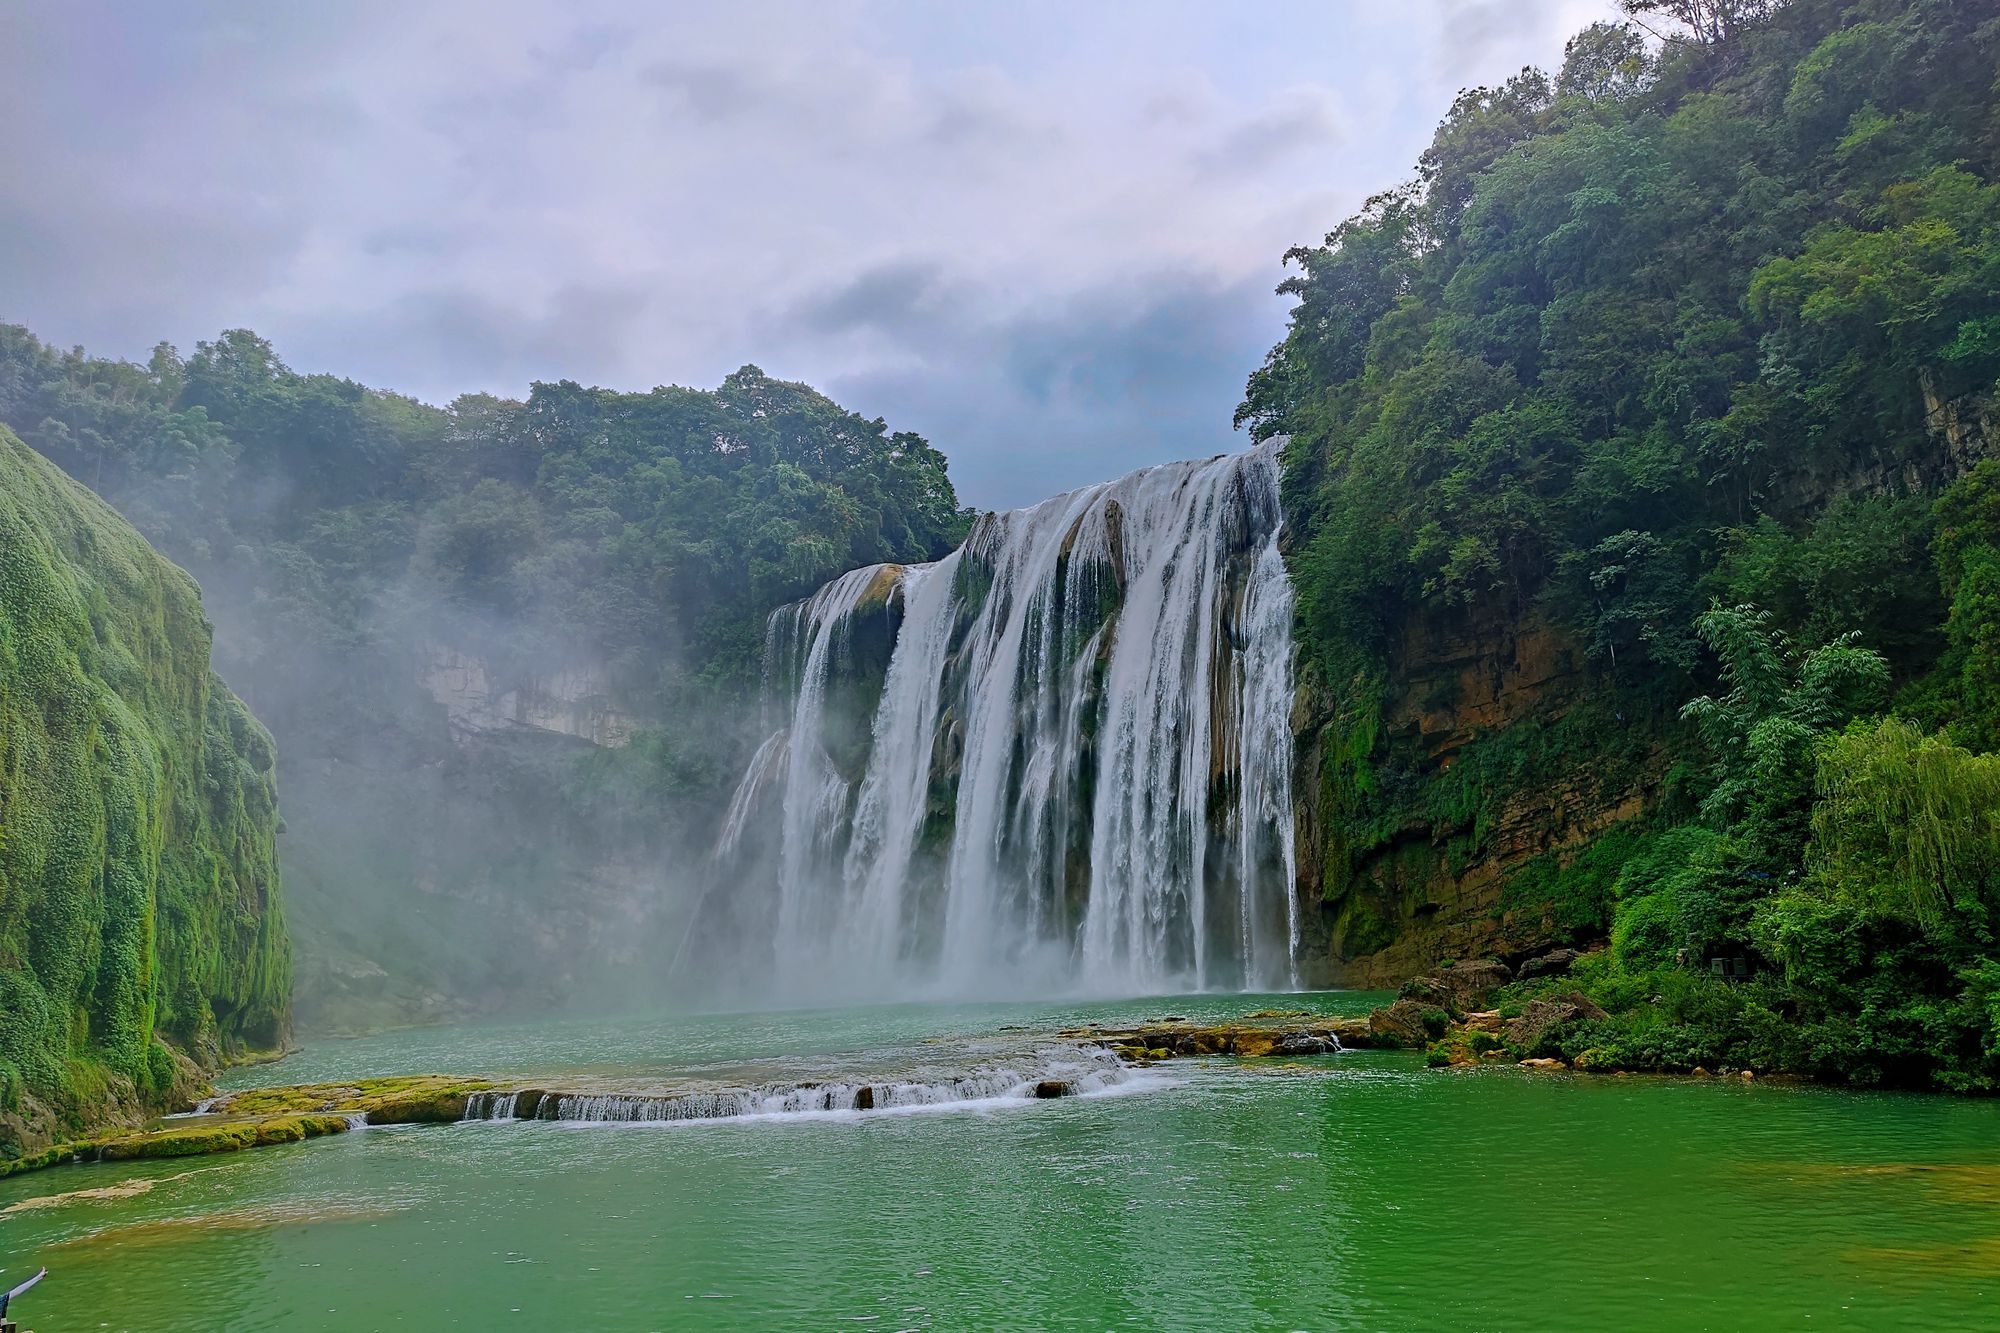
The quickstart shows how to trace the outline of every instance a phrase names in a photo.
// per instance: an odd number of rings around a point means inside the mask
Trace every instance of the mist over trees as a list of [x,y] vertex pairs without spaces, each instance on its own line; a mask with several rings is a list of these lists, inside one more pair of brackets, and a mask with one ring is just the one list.
[[[645,394],[537,383],[523,402],[470,394],[441,409],[329,375],[294,372],[265,339],[234,329],[182,356],[163,343],[144,366],[45,346],[23,327],[0,327],[0,422],[120,508],[168,556],[196,575],[217,630],[216,665],[277,735],[287,833],[281,843],[298,949],[301,1025],[360,1027],[645,984],[652,926],[687,885],[753,737],[763,623],[769,611],[856,564],[931,559],[949,549],[965,527],[942,455],[921,438],[854,415],[809,389],[743,367],[712,392],[667,386]],[[424,678],[441,661],[493,693],[555,680],[618,718],[611,746],[532,727],[453,727]]]

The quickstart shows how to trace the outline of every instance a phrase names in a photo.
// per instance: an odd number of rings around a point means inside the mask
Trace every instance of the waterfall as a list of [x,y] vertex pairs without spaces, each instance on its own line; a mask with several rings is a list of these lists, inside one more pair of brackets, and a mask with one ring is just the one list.
[[1299,936],[1291,803],[1292,595],[1281,557],[1277,458],[1271,448],[1152,468],[1013,512],[982,515],[959,549],[934,564],[858,568],[770,617],[764,670],[775,732],[759,750],[733,799],[715,858],[739,930],[770,944],[771,991],[787,999],[1291,987]]

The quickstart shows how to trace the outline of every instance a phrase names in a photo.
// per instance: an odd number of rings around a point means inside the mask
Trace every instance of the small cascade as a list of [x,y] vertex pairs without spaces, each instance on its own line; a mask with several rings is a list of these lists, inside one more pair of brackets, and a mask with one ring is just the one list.
[[1095,1046],[1045,1048],[1030,1059],[993,1063],[934,1077],[879,1077],[693,1089],[658,1093],[607,1091],[566,1092],[530,1090],[469,1096],[463,1119],[469,1121],[535,1120],[568,1123],[662,1123],[776,1116],[787,1117],[1032,1101],[1100,1092],[1126,1083],[1133,1074],[1110,1050]]
[[717,861],[727,861],[738,852],[750,820],[767,786],[781,778],[786,754],[786,733],[781,730],[772,733],[757,749],[748,768],[733,794],[713,854]]
[[512,1120],[517,1118],[517,1108],[521,1095],[519,1091],[502,1093],[494,1092],[474,1092],[467,1098],[467,1106],[462,1118],[468,1120]]
[[349,1132],[366,1129],[370,1123],[366,1112],[353,1112],[342,1115]]
[[1274,446],[1155,468],[1019,511],[984,515],[958,550],[934,564],[858,568],[770,617],[764,671],[774,731],[740,781],[715,849],[716,883],[726,891],[729,970],[768,957],[767,999],[791,1000],[1294,987],[1299,935],[1292,801],[1292,594],[1279,549],[1282,520]]

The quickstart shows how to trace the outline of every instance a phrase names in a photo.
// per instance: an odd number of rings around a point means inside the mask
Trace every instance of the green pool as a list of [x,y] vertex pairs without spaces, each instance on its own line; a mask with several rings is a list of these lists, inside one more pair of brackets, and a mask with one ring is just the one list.
[[[1286,1062],[1174,1061],[1087,1096],[657,1124],[484,1123],[368,1131],[229,1157],[53,1170],[0,1182],[0,1284],[47,1264],[52,1276],[15,1310],[38,1333],[78,1330],[663,1329],[1973,1329],[2000,1323],[2000,1103],[1712,1082],[1427,1069],[1405,1054],[1359,1053]],[[279,1065],[236,1073],[236,1085],[438,1069],[653,1086],[928,1071],[990,1061],[1084,1016],[1221,1018],[1268,1005],[1354,1013],[1370,996],[1161,999],[1109,1006],[901,1008],[421,1031],[317,1046]]]

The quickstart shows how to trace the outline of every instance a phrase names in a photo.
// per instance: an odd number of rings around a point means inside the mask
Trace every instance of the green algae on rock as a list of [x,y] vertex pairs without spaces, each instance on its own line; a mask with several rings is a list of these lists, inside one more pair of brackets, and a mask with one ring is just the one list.
[[197,1116],[167,1119],[151,1130],[111,1134],[56,1145],[0,1163],[0,1177],[58,1164],[167,1158],[232,1152],[335,1134],[363,1125],[450,1123],[464,1118],[469,1097],[495,1088],[489,1080],[435,1075],[421,1075],[360,1080],[350,1084],[318,1084],[254,1089],[206,1101]]

